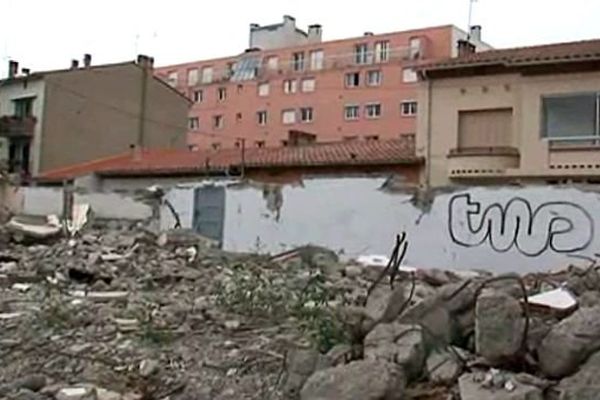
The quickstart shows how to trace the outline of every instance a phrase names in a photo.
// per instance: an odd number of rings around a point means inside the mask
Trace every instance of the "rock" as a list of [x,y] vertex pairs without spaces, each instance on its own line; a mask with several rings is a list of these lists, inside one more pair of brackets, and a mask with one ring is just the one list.
[[445,285],[449,283],[454,279],[456,279],[450,272],[434,268],[430,269],[424,269],[418,270],[417,275],[418,279],[422,280],[432,286],[437,287]]
[[362,275],[363,269],[363,267],[355,265],[349,265],[344,268],[344,275],[347,277],[352,278],[356,278]]
[[430,344],[440,345],[442,344],[447,345],[455,342],[457,329],[455,320],[451,316],[449,312],[442,303],[439,303],[439,299],[434,297],[422,300],[410,308],[399,317],[398,321],[404,324],[419,324],[424,328],[424,332],[427,338],[433,343]]
[[141,362],[139,366],[139,375],[145,378],[149,377],[157,373],[160,367],[160,365],[158,361],[150,359],[146,359]]
[[98,388],[96,396],[97,396],[97,400],[122,400],[122,396],[119,393],[108,390],[102,388]]
[[597,352],[588,359],[575,374],[562,380],[559,385],[555,389],[560,395],[560,400],[597,400],[600,394],[600,382],[598,378],[600,373],[600,352]]
[[56,400],[97,400],[96,391],[94,387],[69,387],[61,389],[55,396]]
[[425,346],[421,327],[417,325],[404,325],[397,323],[379,324],[367,335],[364,341],[364,356],[365,360],[375,360],[392,362],[402,366],[407,377],[411,379],[419,376],[422,372],[425,359]]
[[338,344],[329,350],[325,356],[326,362],[330,368],[331,367],[346,364],[352,360],[354,352],[353,346],[346,344]]
[[383,361],[377,361],[361,360],[344,365],[315,372],[308,380],[301,391],[301,400],[402,400],[405,384],[403,375],[399,368],[393,364]]
[[462,375],[459,379],[459,388],[461,400],[543,400],[543,395],[542,390],[534,386],[517,383],[513,380],[504,381],[500,388],[496,387],[486,387],[485,382],[481,380],[478,374],[472,373]]
[[583,293],[579,299],[580,305],[582,307],[592,307],[599,306],[600,304],[600,292],[596,291],[587,291]]
[[309,349],[295,349],[290,354],[287,361],[287,374],[285,383],[283,387],[284,394],[291,398],[297,398],[305,382],[313,373],[322,362],[322,356],[317,350]]
[[449,384],[454,382],[460,375],[462,371],[462,367],[455,355],[446,350],[442,351],[435,351],[430,354],[426,361],[426,370],[430,381],[436,384]]
[[522,347],[525,319],[523,318],[521,305],[517,300],[503,293],[486,288],[477,299],[476,308],[475,337],[477,353],[493,364],[499,364],[507,360],[511,360],[518,354]]
[[239,320],[228,320],[223,323],[224,327],[229,330],[238,330],[241,325],[241,324]]
[[46,376],[39,374],[31,374],[33,375],[28,375],[20,378],[13,382],[12,387],[19,389],[26,389],[30,390],[34,392],[38,392],[39,391],[46,386],[47,382]]
[[547,377],[558,378],[572,374],[586,358],[600,348],[600,307],[578,309],[574,314],[555,325],[542,342],[538,352],[541,370]]

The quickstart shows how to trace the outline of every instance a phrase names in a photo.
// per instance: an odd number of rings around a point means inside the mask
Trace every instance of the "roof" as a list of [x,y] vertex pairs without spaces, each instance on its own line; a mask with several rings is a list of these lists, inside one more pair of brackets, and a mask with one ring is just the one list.
[[559,43],[534,46],[489,50],[460,57],[456,57],[420,65],[418,69],[425,71],[455,70],[465,68],[493,66],[499,66],[507,68],[514,68],[535,65],[579,62],[596,61],[600,60],[600,39]]
[[[258,148],[246,149],[244,153],[244,165],[245,169],[260,168],[306,167],[335,166],[417,164],[423,161],[415,155],[414,135],[399,139],[363,142],[359,141],[334,142],[300,146],[269,148]],[[48,171],[36,178],[41,181],[53,181],[66,180],[94,173],[103,176],[130,176],[177,175],[200,174],[210,172],[219,172],[226,173],[232,168],[239,168],[242,164],[242,149],[226,149],[215,151],[200,151],[161,149],[159,150],[143,150],[136,158],[132,152]]]

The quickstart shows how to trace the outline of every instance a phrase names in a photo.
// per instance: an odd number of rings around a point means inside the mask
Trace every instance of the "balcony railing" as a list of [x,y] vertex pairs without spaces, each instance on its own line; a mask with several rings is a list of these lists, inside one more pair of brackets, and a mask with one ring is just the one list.
[[575,147],[590,147],[597,148],[600,144],[600,135],[582,135],[580,136],[575,136],[553,137],[545,139],[548,143],[550,149],[556,148]]
[[37,122],[35,117],[2,116],[0,119],[0,136],[7,137],[29,137],[33,136],[36,123]]

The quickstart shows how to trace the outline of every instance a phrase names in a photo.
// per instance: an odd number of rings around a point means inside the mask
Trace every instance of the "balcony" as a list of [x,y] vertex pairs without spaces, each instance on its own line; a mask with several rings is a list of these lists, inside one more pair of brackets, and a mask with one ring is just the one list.
[[595,135],[589,136],[566,137],[556,138],[547,138],[546,140],[548,147],[548,161],[550,170],[557,174],[564,175],[578,175],[597,174],[600,170],[600,136]]
[[520,155],[518,149],[510,147],[470,147],[472,148],[452,149],[447,156],[448,160],[448,173],[450,178],[482,178],[480,177],[503,175],[509,169],[519,168],[520,162]]
[[36,123],[37,122],[35,117],[2,116],[0,119],[0,136],[5,137],[13,138],[22,137],[31,137],[34,135],[34,131]]

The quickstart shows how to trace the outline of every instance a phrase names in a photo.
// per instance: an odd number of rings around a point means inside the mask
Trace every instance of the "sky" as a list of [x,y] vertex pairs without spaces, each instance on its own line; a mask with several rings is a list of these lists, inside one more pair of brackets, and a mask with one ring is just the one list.
[[[132,60],[141,53],[153,56],[158,66],[238,54],[248,46],[249,23],[257,23],[263,25],[280,22],[284,13],[296,17],[297,25],[303,29],[314,23],[323,24],[324,41],[362,35],[366,31],[381,33],[439,25],[452,24],[467,29],[470,0],[367,0],[229,0],[225,1],[205,0],[101,0],[0,0],[0,78],[6,76],[8,59],[18,60],[21,66],[36,71],[69,67],[71,58],[82,59],[83,53],[92,53],[94,64]],[[495,47],[510,47],[595,38],[600,38],[600,0],[477,0],[473,5],[472,23],[483,26],[483,39]]]

